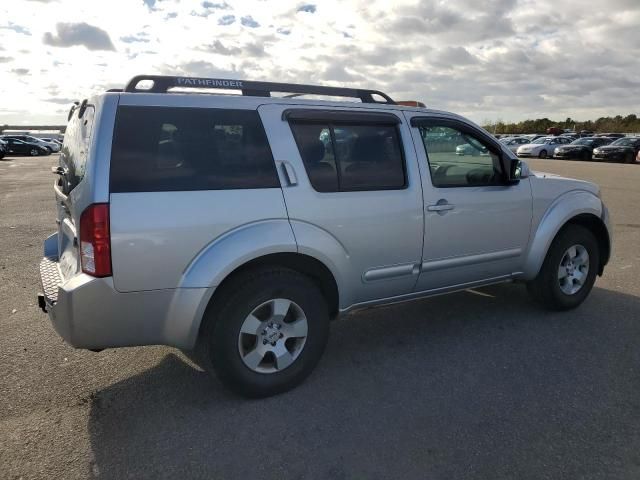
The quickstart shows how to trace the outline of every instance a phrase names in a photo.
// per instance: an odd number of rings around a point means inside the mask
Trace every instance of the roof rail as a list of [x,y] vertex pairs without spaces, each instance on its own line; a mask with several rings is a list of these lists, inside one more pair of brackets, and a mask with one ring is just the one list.
[[[286,93],[300,95],[310,94],[330,96],[358,98],[364,103],[375,103],[396,104],[389,96],[382,92],[375,90],[296,84],[223,79],[188,77],[153,75],[139,75],[132,78],[124,88],[124,92],[135,93],[166,93],[172,88],[220,89],[227,90],[242,90],[242,95],[252,96],[270,97],[272,92]],[[138,86],[141,81],[151,81],[152,85],[148,88],[142,88]],[[381,97],[382,101],[375,100],[374,95]]]

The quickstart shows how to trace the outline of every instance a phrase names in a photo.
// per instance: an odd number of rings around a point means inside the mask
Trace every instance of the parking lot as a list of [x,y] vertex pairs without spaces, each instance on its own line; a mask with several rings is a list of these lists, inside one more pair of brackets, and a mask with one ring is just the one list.
[[640,166],[530,159],[532,168],[598,182],[614,222],[614,257],[583,306],[568,313],[548,313],[531,302],[522,285],[507,284],[361,312],[334,323],[325,357],[308,381],[290,393],[254,402],[234,396],[199,370],[179,351],[165,347],[128,348],[97,353],[75,350],[62,342],[36,304],[42,240],[56,228],[50,166],[56,163],[56,156],[6,158],[0,161],[0,467],[0,478],[363,478],[476,479],[640,478]]

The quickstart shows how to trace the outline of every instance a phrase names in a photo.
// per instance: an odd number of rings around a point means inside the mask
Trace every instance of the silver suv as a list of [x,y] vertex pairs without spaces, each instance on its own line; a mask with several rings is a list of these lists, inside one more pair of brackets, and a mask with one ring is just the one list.
[[[354,310],[506,281],[522,281],[540,303],[551,309],[573,309],[584,300],[609,259],[611,247],[609,217],[595,184],[532,172],[513,153],[480,127],[457,115],[398,103],[379,91],[315,86],[182,77],[138,76],[121,91],[108,91],[72,107],[54,186],[58,217],[58,232],[46,239],[40,268],[43,290],[38,303],[49,315],[56,331],[72,346],[85,349],[162,344],[194,352],[204,368],[242,395],[260,397],[285,391],[300,383],[314,369],[327,343],[330,320]],[[359,102],[300,99],[304,95],[356,98]],[[215,89],[238,90],[243,95],[220,95]],[[461,145],[472,155],[455,155]]]

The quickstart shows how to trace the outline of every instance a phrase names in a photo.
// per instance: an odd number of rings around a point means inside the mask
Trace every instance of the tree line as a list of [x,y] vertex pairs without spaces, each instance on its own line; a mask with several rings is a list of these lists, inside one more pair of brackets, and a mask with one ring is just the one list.
[[612,117],[601,117],[596,120],[590,120],[581,122],[568,118],[564,121],[556,121],[545,118],[533,120],[526,120],[515,123],[506,123],[500,120],[494,122],[488,121],[483,122],[483,127],[489,131],[496,134],[516,134],[539,133],[545,133],[548,128],[555,127],[577,131],[586,130],[595,132],[618,133],[640,133],[640,118],[634,114],[623,116],[619,115]]

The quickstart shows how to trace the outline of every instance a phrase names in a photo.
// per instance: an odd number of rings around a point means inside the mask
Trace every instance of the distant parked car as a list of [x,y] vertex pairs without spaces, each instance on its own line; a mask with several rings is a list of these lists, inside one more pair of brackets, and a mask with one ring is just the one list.
[[601,133],[594,136],[602,137],[617,138],[622,138],[626,137],[626,135],[622,133]]
[[4,135],[2,138],[6,140],[11,139],[15,139],[34,144],[36,144],[45,148],[48,149],[49,153],[60,152],[60,145],[54,142],[49,142],[39,138],[28,135],[19,135]]
[[30,156],[47,155],[51,153],[49,149],[44,146],[35,143],[27,142],[17,139],[8,137],[4,139],[7,144],[7,154],[30,155]]
[[629,163],[633,163],[640,149],[640,137],[624,137],[616,140],[611,144],[594,149],[592,156],[593,160],[602,161],[609,161]]
[[509,137],[500,139],[500,142],[508,148],[514,153],[517,151],[518,147],[525,144],[528,144],[532,141],[527,137]]
[[578,133],[572,132],[574,133],[563,133],[561,136],[563,137],[570,138],[573,140],[580,138],[580,134]]
[[575,140],[568,145],[556,147],[553,157],[557,159],[575,159],[587,161],[591,160],[593,149],[611,143],[613,139],[606,137],[586,137]]
[[487,155],[487,149],[483,147],[477,146],[470,143],[465,143],[467,144],[457,145],[455,153],[459,156],[463,156],[467,155],[474,156]]
[[62,147],[62,143],[60,140],[53,138],[42,138],[40,139],[46,142],[49,142],[57,144],[60,148]]
[[522,145],[517,149],[516,153],[518,157],[531,157],[546,158],[553,155],[556,147],[563,145],[567,145],[572,142],[569,138],[558,136],[548,136],[544,137],[541,137],[528,144]]

